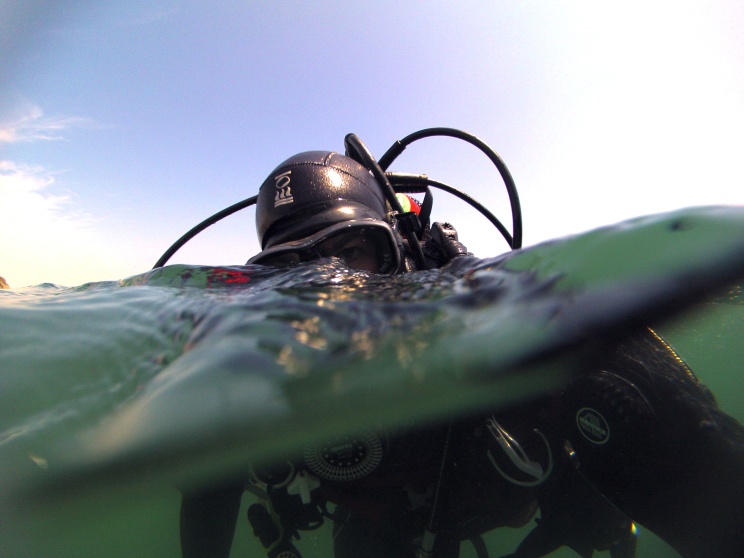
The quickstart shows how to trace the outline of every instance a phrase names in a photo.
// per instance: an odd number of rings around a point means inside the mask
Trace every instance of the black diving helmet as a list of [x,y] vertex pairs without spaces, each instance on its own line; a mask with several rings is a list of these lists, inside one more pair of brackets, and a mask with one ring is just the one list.
[[262,184],[256,202],[256,228],[263,251],[251,258],[247,263],[282,267],[326,257],[340,257],[349,267],[379,273],[396,273],[401,267],[402,242],[387,220],[389,208],[381,188],[368,170],[353,159],[333,152],[313,151],[296,155],[279,165]]

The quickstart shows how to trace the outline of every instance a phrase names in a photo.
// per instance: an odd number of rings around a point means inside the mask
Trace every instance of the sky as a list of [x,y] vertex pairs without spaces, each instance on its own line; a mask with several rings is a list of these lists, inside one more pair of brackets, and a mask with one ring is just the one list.
[[[393,142],[425,127],[446,126],[465,130],[483,139],[501,155],[515,180],[522,204],[525,246],[646,215],[700,205],[744,203],[744,2],[710,0],[706,2],[485,1],[229,2],[131,1],[120,3],[0,0],[0,273],[13,288],[48,282],[68,286],[127,277],[147,271],[173,242],[201,220],[255,193],[270,171],[290,155],[309,150],[343,151],[343,136],[353,131],[378,159]],[[412,145],[395,161],[392,170],[422,173],[463,190],[485,204],[509,227],[510,215],[500,176],[481,153],[452,139],[427,139]],[[169,263],[240,265],[258,250],[252,211],[246,209],[204,232],[178,252]],[[509,249],[494,228],[474,211],[447,194],[435,192],[435,219],[453,222],[467,248],[483,258]]]

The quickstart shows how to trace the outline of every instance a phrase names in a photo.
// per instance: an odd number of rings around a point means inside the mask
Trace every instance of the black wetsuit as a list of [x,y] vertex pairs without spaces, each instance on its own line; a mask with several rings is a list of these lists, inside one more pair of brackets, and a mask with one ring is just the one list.
[[[268,489],[276,508],[290,510],[280,515],[288,536],[305,521],[303,509],[326,509],[329,502],[337,505],[334,517],[334,553],[337,558],[413,557],[426,529],[436,531],[435,558],[456,558],[461,540],[472,539],[478,548],[478,535],[499,527],[525,525],[539,508],[540,522],[510,557],[536,558],[564,545],[572,548],[581,556],[591,556],[594,550],[610,549],[613,558],[634,556],[633,519],[659,536],[687,557],[744,557],[744,430],[739,423],[718,409],[713,396],[666,343],[651,329],[642,329],[619,343],[595,342],[587,360],[568,385],[548,398],[500,411],[494,419],[548,475],[533,482],[523,482],[506,471],[510,461],[486,427],[489,417],[482,414],[431,428],[384,435],[383,458],[371,473],[348,482],[321,478],[321,486],[313,491],[313,503],[306,506],[282,489]],[[182,509],[182,537],[185,558],[227,555],[243,486],[238,481],[220,488],[185,494]]]

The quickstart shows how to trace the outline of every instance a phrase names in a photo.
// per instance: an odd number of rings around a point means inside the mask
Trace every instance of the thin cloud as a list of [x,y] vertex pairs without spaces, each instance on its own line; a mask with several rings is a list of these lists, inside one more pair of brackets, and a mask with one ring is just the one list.
[[6,160],[0,160],[0,221],[4,231],[0,238],[0,273],[11,287],[17,289],[46,282],[69,286],[78,285],[84,282],[117,279],[138,273],[150,262],[142,263],[142,252],[130,244],[129,239],[108,236],[100,227],[100,219],[80,209],[74,193],[65,190],[56,179],[56,174],[38,166],[17,164]]
[[[71,194],[52,194],[49,189],[55,184],[55,174],[37,165],[18,163],[8,160],[0,160],[0,200],[6,220],[16,221],[19,216],[28,217],[32,215],[45,221],[80,221],[80,215],[65,216],[62,211],[71,201]],[[65,139],[65,133],[73,128],[91,125],[92,121],[88,118],[76,117],[46,117],[41,107],[27,101],[23,100],[15,103],[4,119],[0,115],[0,144],[42,141],[56,141]]]
[[[42,282],[45,269],[54,274],[58,283],[68,282],[69,269],[75,269],[87,265],[84,256],[90,250],[91,238],[96,230],[94,217],[81,211],[76,205],[73,192],[67,191],[54,179],[60,174],[38,165],[21,163],[6,159],[0,161],[0,220],[4,233],[0,237],[1,273],[12,286],[20,286]],[[76,117],[49,117],[35,104],[23,101],[12,104],[12,110],[0,115],[0,145],[27,142],[64,140],[71,129],[92,126],[91,119]]]
[[90,225],[91,219],[78,213],[68,211],[72,201],[72,195],[53,193],[49,190],[55,183],[54,175],[41,167],[16,163],[2,159],[0,163],[0,199],[2,207],[1,215],[6,226],[11,223],[40,226],[44,228],[51,223],[65,223],[75,229],[83,229]]
[[50,174],[46,173],[42,167],[23,164],[17,164],[6,160],[0,161],[0,192],[6,195],[11,192],[22,192],[26,193],[42,189],[52,184],[55,180]]
[[0,144],[4,143],[8,144],[15,143],[39,141],[58,141],[64,139],[64,133],[75,128],[90,127],[94,124],[91,119],[83,117],[58,117],[45,116],[44,111],[37,105],[30,103],[24,103],[20,106],[16,107],[8,117],[0,120]]
[[96,232],[94,219],[76,208],[73,193],[61,192],[53,174],[39,166],[24,165],[2,160],[0,164],[0,220],[5,234],[0,235],[0,273],[14,288],[50,280],[62,284],[73,282],[68,277],[72,271],[86,265],[85,256],[92,252],[90,239]]

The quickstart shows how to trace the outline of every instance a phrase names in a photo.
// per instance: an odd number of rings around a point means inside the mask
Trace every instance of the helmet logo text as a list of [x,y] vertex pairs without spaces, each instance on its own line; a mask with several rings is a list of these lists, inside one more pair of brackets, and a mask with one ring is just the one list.
[[291,203],[294,202],[290,187],[291,177],[291,169],[274,177],[276,191],[274,207]]

